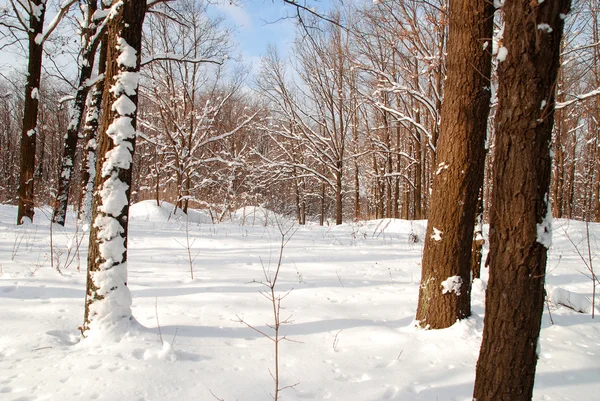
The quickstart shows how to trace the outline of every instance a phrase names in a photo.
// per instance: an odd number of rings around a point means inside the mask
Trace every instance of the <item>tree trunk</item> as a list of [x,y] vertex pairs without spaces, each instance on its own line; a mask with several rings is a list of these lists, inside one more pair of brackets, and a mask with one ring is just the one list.
[[505,18],[504,43],[509,55],[498,67],[499,87],[499,99],[497,111],[492,203],[490,209],[490,276],[487,288],[483,340],[477,365],[474,396],[478,401],[531,400],[536,369],[538,340],[545,296],[544,285],[548,247],[551,241],[549,190],[551,167],[550,150],[554,117],[555,90],[564,20],[570,9],[571,0],[559,0],[540,3],[527,0],[506,1],[503,6]]
[[[600,222],[600,95],[597,95],[595,99],[593,124],[595,132],[596,144],[596,151],[595,168],[596,172],[594,186],[594,201],[595,205],[594,218],[594,222]],[[593,49],[593,64],[595,83],[595,87],[600,87],[600,64],[599,60],[600,56],[600,46],[596,45]],[[593,13],[593,43],[598,43],[600,36],[598,21],[598,14],[600,10],[598,7],[599,3],[595,2],[596,7]]]
[[[552,200],[553,216],[556,218],[562,218],[563,212],[564,176],[565,163],[564,156],[564,148],[563,144],[564,138],[563,132],[565,132],[564,125],[565,120],[563,111],[559,109],[556,113],[556,119],[557,123],[554,130],[555,134],[554,143],[554,177],[552,191]],[[559,69],[559,74],[557,92],[557,100],[560,102],[564,101],[564,80],[563,73]]]
[[483,184],[479,191],[479,196],[477,202],[477,209],[475,223],[475,227],[472,246],[471,265],[472,279],[479,279],[481,274],[482,249],[485,242],[483,235],[483,215],[484,211],[483,202]]
[[137,90],[139,75],[142,29],[146,8],[146,0],[128,0],[121,5],[117,15],[107,25],[107,62],[105,84],[111,86],[109,91],[104,91],[103,106],[104,111],[98,145],[98,159],[96,165],[97,174],[95,184],[97,189],[93,198],[92,217],[94,222],[90,230],[87,285],[83,331],[86,335],[91,329],[103,331],[131,320],[131,297],[127,284],[127,247],[128,219],[133,157],[135,146],[135,137],[137,106]]
[[[82,160],[81,173],[81,197],[79,207],[79,219],[83,221],[91,221],[92,201],[94,189],[94,184],[96,176],[97,146],[97,136],[98,132],[101,107],[104,91],[104,80],[100,80],[91,91],[87,109],[85,123],[83,129],[83,135],[85,143],[85,151]],[[98,63],[98,74],[104,74],[106,70],[107,43],[106,33],[102,40]]]
[[342,162],[338,160],[336,167],[336,199],[335,197],[336,205],[336,225],[342,224],[343,218],[343,199],[342,176]]
[[321,185],[321,198],[320,217],[320,226],[324,226],[325,216],[325,194],[326,196],[325,189],[325,184],[324,181]]
[[43,44],[41,39],[43,31],[45,12],[45,1],[39,0],[30,1],[38,8],[39,12],[38,16],[30,15],[29,21],[28,44],[28,72],[25,90],[24,109],[21,139],[20,172],[19,184],[17,225],[23,224],[23,218],[25,217],[33,221],[34,213],[34,180],[37,126],[39,99],[39,92],[42,66]]
[[416,318],[421,326],[436,329],[445,328],[470,315],[470,275],[471,249],[478,194],[483,182],[485,155],[485,142],[490,103],[491,43],[494,7],[488,0],[452,0],[449,7],[450,21],[448,44],[448,73],[442,107],[442,117],[436,157],[439,163],[434,172],[434,181],[422,265],[422,275],[417,314]]
[[413,193],[414,195],[414,200],[413,209],[414,219],[418,220],[423,218],[422,213],[422,194],[423,172],[423,164],[424,160],[423,156],[422,137],[421,133],[417,129],[416,136],[420,139],[415,140],[415,158],[417,161],[415,167],[415,185]]
[[82,36],[82,47],[80,68],[78,86],[76,93],[70,121],[66,132],[61,165],[59,172],[57,193],[53,213],[53,222],[63,226],[65,225],[69,193],[78,139],[87,96],[90,88],[89,81],[93,70],[97,46],[98,41],[94,39],[96,31],[96,25],[93,19],[94,13],[97,9],[97,2],[94,0],[87,0],[87,16],[86,27],[83,31]]

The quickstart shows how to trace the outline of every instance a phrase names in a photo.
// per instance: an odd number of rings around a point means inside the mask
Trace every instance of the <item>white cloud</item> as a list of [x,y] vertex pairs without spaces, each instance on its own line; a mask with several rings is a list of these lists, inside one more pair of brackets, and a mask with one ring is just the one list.
[[221,0],[214,4],[215,8],[224,14],[231,21],[237,26],[244,29],[249,29],[253,28],[253,24],[251,16],[249,15],[241,5],[234,4],[227,0]]

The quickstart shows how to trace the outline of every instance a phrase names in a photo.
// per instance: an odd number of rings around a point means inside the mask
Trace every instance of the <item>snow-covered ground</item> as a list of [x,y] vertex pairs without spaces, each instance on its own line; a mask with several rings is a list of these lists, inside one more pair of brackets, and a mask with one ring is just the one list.
[[[272,305],[259,293],[264,287],[252,281],[260,281],[276,267],[280,238],[273,214],[261,209],[236,213],[232,221],[213,226],[208,215],[191,211],[188,225],[195,279],[190,279],[185,217],[170,217],[170,206],[159,208],[149,201],[132,206],[129,247],[129,284],[133,298],[133,314],[139,323],[118,342],[96,339],[82,339],[77,327],[82,325],[87,237],[82,242],[79,267],[75,250],[77,239],[71,214],[66,229],[54,227],[53,247],[62,275],[50,266],[50,227],[42,209],[37,211],[35,225],[15,227],[16,208],[0,205],[0,399],[5,401],[64,400],[185,400],[266,401],[273,392],[273,343],[250,327],[271,335]],[[381,220],[335,227],[305,226],[297,229],[285,249],[277,290],[280,295],[292,290],[282,302],[282,319],[291,316],[291,322],[282,327],[282,334],[292,341],[281,342],[280,387],[292,386],[279,395],[286,400],[470,400],[482,330],[487,269],[473,287],[473,317],[443,331],[416,330],[413,326],[419,283],[422,242],[410,242],[411,234],[423,239],[425,221]],[[547,308],[544,314],[534,400],[599,400],[600,394],[600,317],[590,318],[592,283],[581,260],[566,234],[586,253],[584,223],[558,219],[554,224],[554,244],[550,252],[547,282],[552,323]],[[600,254],[600,225],[591,224],[592,254]],[[569,298],[577,309],[588,307],[585,314],[554,304]],[[65,267],[69,246],[75,258]]]

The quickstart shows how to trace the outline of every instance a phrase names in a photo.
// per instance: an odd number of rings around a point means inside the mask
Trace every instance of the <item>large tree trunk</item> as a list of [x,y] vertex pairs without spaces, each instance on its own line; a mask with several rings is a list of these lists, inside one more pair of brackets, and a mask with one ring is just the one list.
[[128,218],[136,122],[142,27],[146,9],[146,0],[129,0],[123,2],[117,15],[107,24],[107,62],[105,85],[110,85],[110,90],[104,92],[102,125],[98,145],[97,173],[95,183],[96,191],[93,198],[92,216],[93,222],[90,232],[87,285],[83,331],[85,335],[90,329],[104,331],[131,319],[131,298],[127,283],[127,248]]
[[40,83],[42,66],[43,44],[41,39],[43,31],[45,12],[45,3],[41,0],[34,0],[30,1],[38,8],[39,12],[37,16],[31,14],[29,20],[28,45],[28,72],[25,90],[24,109],[21,139],[20,173],[19,184],[17,225],[23,224],[23,217],[33,220],[34,212],[34,178],[38,112]]
[[[83,135],[85,143],[85,149],[81,165],[81,197],[79,207],[79,219],[85,221],[91,221],[92,200],[96,175],[97,147],[97,136],[99,125],[100,112],[104,91],[104,80],[100,80],[91,91],[87,108],[85,123],[83,129]],[[107,47],[105,34],[101,45],[98,63],[98,74],[104,74],[106,70],[106,63]]]
[[76,148],[87,96],[90,88],[89,81],[93,70],[98,40],[94,39],[97,27],[93,18],[94,14],[97,9],[97,2],[94,0],[87,0],[87,20],[82,35],[82,44],[80,68],[78,85],[73,106],[70,122],[65,135],[65,139],[58,179],[58,188],[54,207],[53,218],[53,222],[64,226],[65,224],[71,180],[74,164]]
[[505,26],[503,43],[509,54],[498,67],[499,87],[499,100],[496,118],[496,135],[492,203],[490,209],[490,276],[487,289],[483,340],[477,365],[474,396],[479,401],[509,401],[531,400],[537,359],[536,353],[544,302],[544,282],[548,249],[551,241],[549,190],[551,167],[550,147],[554,117],[555,91],[564,18],[570,8],[570,0],[547,1],[540,3],[527,0],[512,0],[504,3]]
[[421,326],[436,329],[445,328],[470,315],[470,278],[471,250],[478,193],[483,181],[485,154],[485,142],[490,103],[491,43],[494,7],[491,2],[484,0],[452,0],[449,5],[450,21],[448,44],[448,73],[442,107],[442,117],[436,159],[438,164],[434,173],[433,189],[423,255],[421,284],[416,318]]

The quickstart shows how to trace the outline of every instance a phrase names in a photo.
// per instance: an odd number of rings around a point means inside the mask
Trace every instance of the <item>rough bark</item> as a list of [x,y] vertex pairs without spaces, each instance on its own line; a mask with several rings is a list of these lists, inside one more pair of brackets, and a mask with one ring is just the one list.
[[483,340],[477,365],[474,396],[478,401],[531,400],[537,359],[536,353],[544,302],[544,281],[550,232],[548,196],[551,170],[550,146],[554,114],[555,94],[561,39],[565,17],[570,7],[570,0],[544,1],[515,0],[505,2],[503,7],[505,18],[504,45],[509,53],[498,69],[499,87],[499,100],[496,118],[496,136],[493,175],[493,191],[490,212],[490,276],[487,288]]
[[[594,214],[594,222],[600,222],[600,95],[597,95],[595,101],[595,116],[593,125],[596,133],[596,148],[595,171],[594,196],[595,209]],[[600,56],[600,46],[594,46],[593,52],[594,58],[593,67],[596,87],[600,87],[600,64],[599,60]],[[598,21],[598,12],[600,11],[597,7],[596,10],[593,14],[593,39],[594,43],[598,43],[600,37]]]
[[42,66],[43,44],[41,40],[43,30],[45,13],[46,9],[42,0],[32,0],[31,2],[38,8],[39,12],[38,16],[31,14],[29,20],[28,45],[28,71],[25,89],[24,109],[21,139],[20,172],[18,198],[18,207],[17,224],[23,224],[23,217],[29,218],[33,222],[34,212],[34,179],[38,113],[39,99],[39,92]]
[[[471,249],[478,194],[483,182],[486,131],[490,104],[491,43],[494,7],[488,0],[455,0],[450,2],[450,21],[448,43],[448,71],[442,108],[442,117],[436,157],[438,162],[434,175],[433,188],[423,255],[421,285],[416,319],[421,326],[436,329],[445,328],[470,315],[470,281]],[[453,290],[444,289],[443,282],[456,284]]]
[[[98,132],[101,107],[104,91],[104,80],[100,80],[91,91],[87,108],[85,123],[83,129],[83,135],[85,143],[85,151],[82,159],[81,190],[81,197],[79,207],[79,220],[91,221],[92,200],[96,173],[97,149],[97,136]],[[106,57],[107,53],[106,38],[106,34],[102,40],[98,63],[98,74],[104,74],[106,70]]]
[[92,74],[98,42],[95,38],[97,27],[93,18],[94,13],[97,9],[97,2],[94,0],[87,0],[87,20],[84,28],[82,32],[82,45],[80,67],[78,85],[73,106],[70,122],[65,135],[65,139],[58,179],[58,185],[53,214],[53,222],[65,226],[66,215],[71,184],[71,178],[74,166],[75,154],[80,131],[82,118],[84,111],[86,98],[90,89],[89,80]]
[[[102,123],[98,143],[95,186],[92,209],[92,224],[89,244],[87,285],[83,331],[85,335],[95,324],[100,327],[111,326],[131,319],[131,299],[127,284],[127,249],[128,219],[133,155],[135,148],[135,135],[137,107],[137,84],[140,62],[142,27],[146,9],[146,0],[127,0],[122,3],[117,14],[107,25],[107,56],[105,85],[111,89],[104,92]],[[131,62],[131,55],[135,50],[135,61]]]

